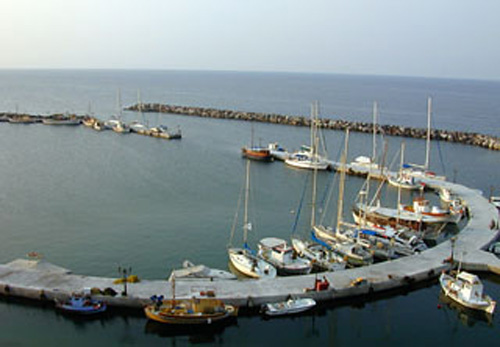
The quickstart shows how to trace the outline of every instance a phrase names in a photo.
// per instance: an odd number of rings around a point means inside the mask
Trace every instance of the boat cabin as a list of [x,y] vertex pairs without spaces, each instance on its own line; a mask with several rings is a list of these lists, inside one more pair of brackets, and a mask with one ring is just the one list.
[[478,299],[482,298],[483,292],[483,285],[477,276],[473,274],[465,272],[460,272],[457,277],[462,283],[461,295],[467,300],[471,300]]

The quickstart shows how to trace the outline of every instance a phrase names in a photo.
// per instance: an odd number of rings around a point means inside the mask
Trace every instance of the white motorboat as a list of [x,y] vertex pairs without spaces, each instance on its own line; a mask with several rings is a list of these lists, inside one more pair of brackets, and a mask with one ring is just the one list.
[[298,256],[285,240],[273,237],[261,239],[258,245],[258,256],[273,265],[277,270],[279,275],[301,275],[310,273],[312,269],[311,261]]
[[207,279],[211,281],[216,280],[234,280],[238,278],[235,275],[227,271],[223,270],[210,268],[204,265],[196,265],[189,261],[185,260],[182,265],[184,265],[182,269],[173,270],[168,280],[171,281],[175,278],[176,280],[183,279]]
[[299,256],[310,260],[314,268],[318,271],[338,271],[346,269],[346,262],[343,257],[327,248],[319,243],[296,237],[291,237],[292,246]]
[[270,316],[287,315],[300,313],[308,310],[314,307],[316,304],[315,300],[311,298],[301,298],[295,299],[291,298],[285,301],[273,303],[268,303],[263,305],[262,309],[264,314]]
[[493,301],[491,297],[483,293],[483,285],[476,275],[463,271],[458,271],[458,272],[455,278],[443,272],[439,279],[441,287],[447,297],[448,297],[462,305],[468,308],[485,312],[489,314],[493,314],[496,305],[496,301]]
[[129,126],[131,132],[137,133],[143,135],[149,135],[150,133],[149,128],[145,125],[141,123],[138,121],[133,121]]

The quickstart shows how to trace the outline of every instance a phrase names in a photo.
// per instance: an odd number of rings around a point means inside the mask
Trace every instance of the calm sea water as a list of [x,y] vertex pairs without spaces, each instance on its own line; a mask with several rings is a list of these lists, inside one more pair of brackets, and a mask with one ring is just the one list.
[[[145,114],[150,126],[160,123],[182,128],[184,137],[181,141],[167,141],[133,135],[98,132],[82,127],[71,128],[0,123],[0,218],[2,222],[0,237],[0,262],[5,263],[34,251],[42,253],[47,260],[82,274],[117,276],[117,266],[130,266],[140,278],[165,278],[186,259],[218,268],[227,268],[226,248],[244,176],[244,162],[240,157],[240,146],[250,143],[251,123],[169,115]],[[426,97],[433,96],[434,127],[500,135],[498,121],[500,83],[493,82],[328,75],[147,71],[0,71],[0,110],[44,114],[58,112],[86,113],[90,107],[97,117],[105,119],[116,113],[116,92],[120,88],[124,105],[136,103],[138,88],[143,101],[277,113],[308,115],[310,101],[320,100],[322,116],[371,122],[372,101],[378,100],[381,123],[426,127]],[[1,326],[0,345],[104,344],[123,345],[181,344],[200,342],[255,345],[269,344],[272,337],[293,345],[316,343],[343,345],[373,343],[380,345],[421,344],[428,343],[465,344],[469,341],[484,343],[494,342],[499,331],[497,317],[489,322],[448,307],[438,308],[439,287],[432,283],[418,291],[361,302],[339,304],[321,308],[313,314],[296,318],[265,321],[258,317],[239,317],[237,324],[213,331],[166,331],[150,324],[140,315],[115,315],[94,321],[73,321],[56,314],[51,307],[1,300],[0,304]],[[251,170],[252,192],[250,212],[254,228],[250,237],[252,243],[265,236],[289,237],[308,173],[290,169],[278,162],[269,164],[254,163]],[[461,145],[433,143],[431,161],[433,170],[489,194],[491,186],[499,190],[500,153]],[[264,144],[277,141],[291,150],[309,140],[308,129],[266,124],[254,124],[255,140]],[[371,135],[350,134],[349,157],[371,154]],[[329,131],[324,133],[330,158],[337,160],[344,140],[344,133]],[[425,142],[406,138],[406,156],[410,162],[423,163]],[[364,180],[351,176],[346,187],[345,218],[350,219],[349,208]],[[398,162],[397,154],[402,138],[388,138],[388,161]],[[500,299],[500,288],[493,277],[486,281],[487,292]],[[306,232],[309,207],[306,202],[296,233]],[[320,191],[334,180],[332,173],[319,176]],[[389,189],[382,194],[389,205],[395,202],[395,192]],[[138,114],[125,111],[125,118],[130,121],[138,118]],[[233,243],[242,242],[238,228]],[[333,220],[334,213],[326,213],[326,220]]]

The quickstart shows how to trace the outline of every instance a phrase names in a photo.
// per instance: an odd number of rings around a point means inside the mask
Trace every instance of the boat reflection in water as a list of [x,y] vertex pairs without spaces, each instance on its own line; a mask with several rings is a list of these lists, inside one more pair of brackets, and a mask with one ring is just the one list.
[[217,322],[216,324],[204,325],[176,325],[164,324],[156,321],[150,320],[146,322],[144,330],[146,334],[156,335],[162,337],[187,337],[190,344],[191,343],[212,343],[221,340],[225,329],[233,326],[237,326],[237,319],[234,317],[227,320]]
[[459,321],[465,326],[471,327],[482,322],[486,322],[489,326],[493,326],[493,315],[480,311],[468,308],[462,305],[461,305],[445,295],[442,290],[439,295],[439,301],[443,304],[448,308],[456,312]]

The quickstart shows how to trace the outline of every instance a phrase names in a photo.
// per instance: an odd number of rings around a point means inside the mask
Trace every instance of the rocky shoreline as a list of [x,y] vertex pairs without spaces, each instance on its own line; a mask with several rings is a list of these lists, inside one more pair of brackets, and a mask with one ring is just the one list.
[[[246,121],[252,121],[284,125],[310,127],[310,117],[262,113],[250,112],[186,106],[182,106],[153,103],[143,103],[141,106],[142,112],[166,113],[220,119],[228,119]],[[459,131],[431,129],[431,139],[481,147],[493,150],[500,150],[500,138],[483,134]],[[321,128],[335,130],[344,130],[348,128],[351,131],[366,133],[373,133],[373,123],[358,122],[336,119],[320,118],[320,124]],[[392,125],[377,125],[376,131],[385,135],[425,139],[427,135],[427,129]],[[139,111],[139,105],[136,104],[126,108],[126,110],[133,111]]]

